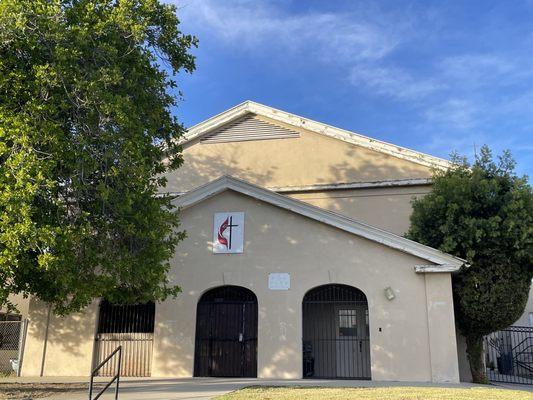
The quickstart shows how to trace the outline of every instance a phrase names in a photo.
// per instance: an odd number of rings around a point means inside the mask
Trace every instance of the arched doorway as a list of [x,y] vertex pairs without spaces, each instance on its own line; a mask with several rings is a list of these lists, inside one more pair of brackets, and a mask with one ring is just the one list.
[[303,378],[366,379],[371,379],[368,303],[365,294],[360,290],[350,286],[337,284],[318,286],[305,294],[303,301]]
[[203,377],[257,377],[257,335],[258,313],[257,298],[253,292],[245,288],[237,286],[222,286],[208,291],[202,295],[198,303],[197,310],[195,353],[194,376]]

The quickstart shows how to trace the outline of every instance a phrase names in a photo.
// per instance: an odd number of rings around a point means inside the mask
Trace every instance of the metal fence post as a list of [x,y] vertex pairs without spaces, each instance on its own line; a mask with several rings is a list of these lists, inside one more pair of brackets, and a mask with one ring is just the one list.
[[17,377],[20,377],[22,368],[23,358],[25,347],[25,342],[28,322],[28,318],[21,321],[21,323],[19,336],[18,355],[18,364],[16,373]]

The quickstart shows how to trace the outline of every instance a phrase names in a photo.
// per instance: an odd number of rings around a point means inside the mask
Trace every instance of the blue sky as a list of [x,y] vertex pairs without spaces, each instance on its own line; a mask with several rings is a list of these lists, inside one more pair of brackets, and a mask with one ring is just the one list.
[[475,149],[486,143],[496,152],[509,148],[517,160],[519,173],[533,174],[533,1],[329,1],[171,0],[178,6],[183,30],[198,36],[197,69],[192,76],[182,75],[178,79],[185,98],[175,111],[182,122],[189,126],[248,99],[372,137],[445,158],[454,150],[471,157]]

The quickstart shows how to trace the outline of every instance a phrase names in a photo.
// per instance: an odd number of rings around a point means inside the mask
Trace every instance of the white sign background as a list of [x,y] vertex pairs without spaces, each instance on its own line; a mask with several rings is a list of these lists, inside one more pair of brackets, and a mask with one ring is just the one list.
[[290,274],[288,273],[269,273],[268,280],[268,286],[270,290],[289,290],[290,288]]
[[214,213],[214,220],[213,243],[213,253],[227,254],[238,253],[243,253],[244,231],[244,212],[226,212],[222,213]]

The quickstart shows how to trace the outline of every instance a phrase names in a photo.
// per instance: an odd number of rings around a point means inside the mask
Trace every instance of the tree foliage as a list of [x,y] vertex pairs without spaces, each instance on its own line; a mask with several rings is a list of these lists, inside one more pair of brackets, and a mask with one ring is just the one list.
[[160,174],[178,167],[182,161],[178,140],[184,129],[170,112],[177,100],[168,90],[177,86],[175,79],[178,73],[194,71],[195,65],[190,49],[196,45],[196,38],[181,33],[175,7],[151,0],[4,0],[0,4],[0,283],[0,306],[9,304],[8,296],[18,293],[35,296],[53,305],[59,314],[80,310],[96,297],[104,296],[113,302],[132,302],[164,299],[179,292],[179,288],[167,279],[170,258],[176,245],[185,233],[178,231],[179,217],[168,196],[156,196],[165,181]]
[[426,196],[413,202],[413,211],[408,237],[419,242],[465,259],[470,266],[453,277],[454,302],[457,325],[467,340],[469,358],[474,379],[479,382],[485,380],[482,368],[482,337],[494,331],[507,327],[516,321],[524,311],[533,274],[533,194],[526,177],[517,177],[514,171],[515,164],[508,151],[495,162],[489,148],[484,145],[472,166],[465,159],[454,155],[453,162],[454,166],[446,171],[435,171],[432,192]]

